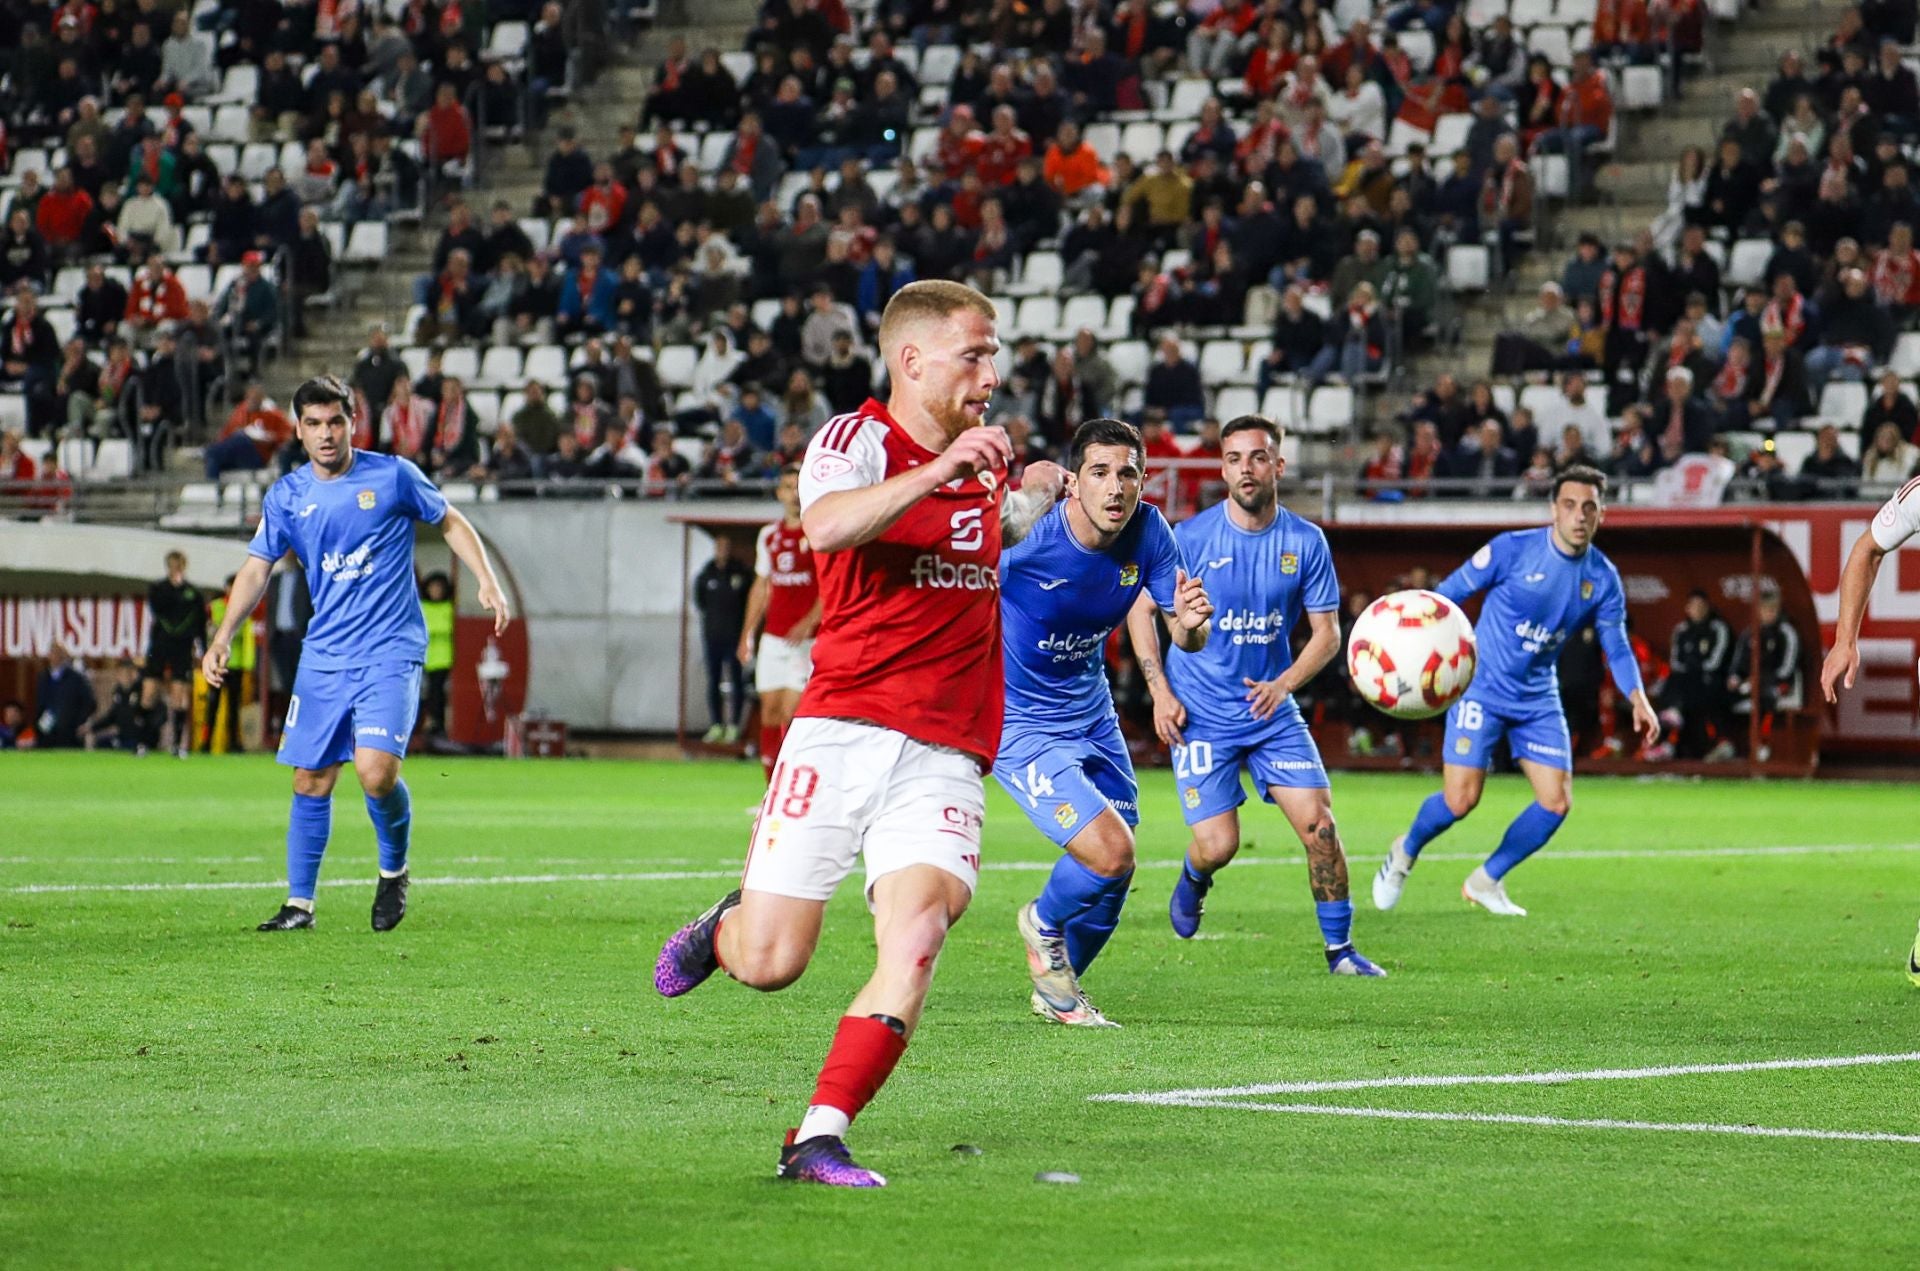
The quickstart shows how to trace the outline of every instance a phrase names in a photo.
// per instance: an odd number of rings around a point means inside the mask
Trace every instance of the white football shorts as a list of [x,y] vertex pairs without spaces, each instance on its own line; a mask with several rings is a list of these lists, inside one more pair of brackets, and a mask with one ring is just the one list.
[[897,731],[850,720],[804,717],[795,720],[784,737],[773,778],[758,814],[743,878],[742,888],[802,899],[827,901],[860,857],[865,859],[867,901],[878,878],[914,865],[932,865],[960,879],[971,892],[977,885],[984,813],[984,786],[977,760],[959,751],[920,742]]
[[778,691],[802,692],[810,675],[813,639],[794,641],[769,634],[762,634],[755,657],[754,679],[756,692],[763,694]]

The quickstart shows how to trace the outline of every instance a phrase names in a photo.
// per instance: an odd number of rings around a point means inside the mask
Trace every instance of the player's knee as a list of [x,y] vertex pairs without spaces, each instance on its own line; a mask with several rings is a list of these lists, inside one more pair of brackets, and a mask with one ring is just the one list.
[[1076,855],[1088,869],[1104,877],[1115,877],[1129,873],[1135,868],[1136,855],[1133,835],[1123,827],[1111,831],[1089,835],[1086,844],[1075,843]]
[[1343,849],[1339,836],[1337,825],[1331,813],[1327,812],[1312,819],[1301,836],[1303,844],[1310,856],[1331,858],[1343,855]]
[[1463,818],[1472,812],[1477,806],[1481,797],[1481,791],[1476,788],[1448,790],[1443,795],[1448,808],[1455,818]]
[[1543,809],[1552,815],[1563,818],[1569,815],[1572,807],[1570,790],[1563,789],[1535,799]]
[[775,932],[760,937],[748,936],[727,952],[724,962],[727,972],[737,981],[751,988],[770,992],[785,988],[799,979],[809,964],[812,951],[812,943]]
[[337,778],[337,769],[317,770],[296,769],[294,776],[294,793],[307,797],[324,798],[332,794]]
[[377,758],[355,756],[356,775],[365,793],[377,799],[383,798],[393,790],[399,781],[400,767],[396,760],[382,752]]

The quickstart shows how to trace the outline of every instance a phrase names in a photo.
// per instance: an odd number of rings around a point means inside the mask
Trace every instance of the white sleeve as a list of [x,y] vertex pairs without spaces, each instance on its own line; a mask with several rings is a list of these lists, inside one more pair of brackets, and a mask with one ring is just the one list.
[[755,564],[755,572],[758,577],[769,577],[772,572],[772,560],[770,545],[776,527],[770,524],[761,528],[756,539]]
[[809,444],[800,472],[799,495],[803,512],[823,495],[877,485],[886,479],[887,460],[883,438],[885,425],[877,419],[851,415],[833,418],[818,430]]
[[1920,481],[1909,481],[1897,494],[1883,505],[1871,524],[1870,531],[1876,545],[1884,552],[1890,552],[1900,547],[1920,529]]

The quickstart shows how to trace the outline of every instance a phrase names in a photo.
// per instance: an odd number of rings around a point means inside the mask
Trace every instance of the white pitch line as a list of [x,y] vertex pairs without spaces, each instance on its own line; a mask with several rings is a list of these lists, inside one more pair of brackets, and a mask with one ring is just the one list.
[[[1639,860],[1770,857],[1887,852],[1920,852],[1920,844],[1844,844],[1836,845],[1794,845],[1655,850],[1633,849],[1572,850],[1552,853],[1546,860]],[[414,879],[422,886],[542,885],[570,882],[655,882],[738,878],[740,866],[728,868],[630,872],[554,873],[489,876],[462,876]],[[285,886],[285,879],[259,881],[24,884],[0,888],[0,894],[115,892],[215,891]],[[982,872],[1040,872],[1054,869],[1058,860],[984,862]],[[1233,868],[1301,866],[1303,858],[1289,855],[1250,857],[1235,861]],[[1474,853],[1425,853],[1421,859],[1450,862],[1481,862],[1485,857]],[[1175,868],[1181,860],[1157,859],[1138,862],[1140,868]],[[322,881],[321,886],[360,885],[360,880],[336,879]],[[214,859],[172,858],[182,865],[214,864]],[[0,858],[0,863],[39,863],[39,858]],[[663,858],[663,863],[687,858]],[[456,862],[478,858],[453,858]]]
[[1177,1106],[1220,1105],[1220,1101],[1279,1094],[1302,1094],[1375,1089],[1437,1088],[1483,1085],[1554,1085],[1580,1081],[1642,1080],[1678,1076],[1842,1068],[1920,1062],[1920,1051],[1721,1063],[1504,1074],[1406,1075],[1370,1079],[1284,1082],[1221,1088],[1197,1088],[1154,1093],[1092,1095],[1092,1101]]
[[1390,1120],[1515,1125],[1563,1128],[1723,1134],[1768,1138],[1887,1143],[1920,1144],[1920,1134],[1908,1134],[1715,1123],[1669,1123],[1614,1119],[1580,1119],[1533,1115],[1431,1111],[1310,1104],[1271,1104],[1247,1101],[1192,1099],[1168,1105],[1201,1108],[1221,1108],[1276,1113],[1340,1116]]

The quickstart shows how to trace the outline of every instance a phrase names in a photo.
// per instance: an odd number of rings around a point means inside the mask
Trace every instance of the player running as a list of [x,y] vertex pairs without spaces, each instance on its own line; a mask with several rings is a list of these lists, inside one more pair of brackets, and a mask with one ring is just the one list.
[[1001,609],[1006,687],[1006,728],[993,773],[1039,830],[1064,851],[1039,897],[1019,910],[1017,924],[1028,951],[1034,1014],[1068,1025],[1109,1026],[1111,1022],[1087,1000],[1078,982],[1115,930],[1133,874],[1138,787],[1104,672],[1102,655],[1107,639],[1143,593],[1165,614],[1177,645],[1194,652],[1206,646],[1212,608],[1199,581],[1187,575],[1173,532],[1157,507],[1140,505],[1145,446],[1134,427],[1113,419],[1097,419],[1081,424],[1070,441],[1068,497],[1001,557]]
[[800,520],[799,465],[784,466],[778,477],[775,493],[784,513],[780,521],[762,528],[756,541],[756,579],[749,594],[738,654],[741,665],[753,663],[755,688],[760,702],[760,758],[769,783],[784,734],[792,719],[810,670],[813,641],[822,613],[812,551]]
[[[1197,934],[1215,874],[1233,860],[1240,846],[1241,769],[1250,773],[1263,799],[1279,808],[1303,844],[1328,967],[1331,974],[1378,977],[1387,974],[1353,949],[1347,862],[1331,808],[1330,784],[1316,745],[1292,696],[1339,652],[1339,588],[1323,531],[1278,504],[1282,430],[1266,418],[1249,415],[1232,419],[1221,432],[1221,468],[1229,498],[1178,525],[1176,542],[1209,591],[1217,617],[1212,638],[1197,652],[1175,642],[1163,676],[1152,610],[1143,597],[1128,618],[1129,634],[1153,699],[1156,732],[1172,749],[1181,807],[1193,835],[1168,907],[1173,929],[1182,940]],[[1290,643],[1304,613],[1310,635],[1296,660]]]
[[[1839,688],[1853,688],[1860,663],[1858,640],[1869,597],[1883,560],[1906,544],[1920,528],[1920,478],[1909,481],[1881,507],[1866,532],[1853,544],[1840,581],[1839,606],[1834,644],[1825,658],[1821,673],[1821,688],[1827,704],[1837,704]],[[1920,932],[1908,954],[1907,973],[1913,986],[1920,987]]]
[[741,886],[669,938],[655,963],[655,988],[669,998],[687,993],[719,969],[752,988],[776,991],[800,978],[816,946],[827,900],[862,856],[877,948],[875,972],[841,1019],[806,1114],[779,1156],[778,1177],[837,1186],[883,1187],[885,1178],[852,1162],[843,1137],[896,1065],[919,1018],[947,931],[966,909],[977,881],[984,808],[982,777],[998,749],[1003,707],[997,567],[1003,543],[1016,543],[1056,498],[1065,475],[1056,464],[1030,464],[1018,496],[1004,489],[1011,446],[1003,430],[979,427],[998,381],[993,305],[971,287],[925,280],[901,288],[884,309],[878,338],[893,390],[887,405],[873,400],[826,423],[810,442],[799,481],[802,518],[820,579],[823,614],[813,667],[756,823]]
[[1559,692],[1557,662],[1567,636],[1589,622],[1594,623],[1614,685],[1631,702],[1634,725],[1648,745],[1658,740],[1662,728],[1643,688],[1639,668],[1627,635],[1625,595],[1614,565],[1591,543],[1604,517],[1606,478],[1598,469],[1576,464],[1555,475],[1551,525],[1497,535],[1433,590],[1460,605],[1477,593],[1486,593],[1477,624],[1478,668],[1470,688],[1448,714],[1445,732],[1443,790],[1424,801],[1407,833],[1395,839],[1373,882],[1374,902],[1382,911],[1395,907],[1422,847],[1478,806],[1493,749],[1503,736],[1531,786],[1535,800],[1513,820],[1495,851],[1464,881],[1462,896],[1493,914],[1523,917],[1527,911],[1508,898],[1502,880],[1514,867],[1545,845],[1567,817],[1571,806],[1571,739]]
[[234,582],[227,613],[201,661],[208,683],[218,687],[225,677],[234,630],[260,602],[274,564],[291,549],[306,572],[313,607],[286,716],[278,761],[296,770],[287,843],[288,900],[259,931],[312,928],[317,878],[331,830],[332,796],[341,763],[352,760],[379,846],[379,875],[372,910],[373,930],[390,931],[406,914],[411,803],[400,769],[417,714],[427,634],[413,569],[414,521],[443,525],[447,546],[478,580],[477,601],[495,614],[495,633],[503,631],[511,614],[484,548],[471,525],[409,460],[350,447],[352,392],[337,378],[321,375],[301,385],[293,398],[297,433],[310,462],[276,481],[263,500],[261,521]]
[[[170,746],[177,757],[185,760],[191,748],[190,723],[193,666],[200,656],[204,644],[209,616],[208,598],[186,579],[187,557],[177,550],[165,556],[166,576],[149,586],[147,606],[150,624],[149,641],[142,673],[140,706],[144,721],[143,739],[137,753],[160,745],[163,715],[167,724]],[[163,692],[166,700],[164,709],[159,704]]]

